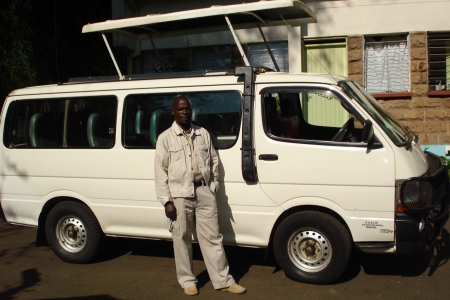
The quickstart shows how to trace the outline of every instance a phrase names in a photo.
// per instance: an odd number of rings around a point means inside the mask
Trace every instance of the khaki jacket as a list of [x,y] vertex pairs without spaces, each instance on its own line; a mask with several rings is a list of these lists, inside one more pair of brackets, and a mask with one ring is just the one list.
[[[155,164],[155,183],[157,199],[164,205],[173,198],[178,197],[194,197],[194,191],[193,174],[189,154],[187,142],[180,127],[174,121],[172,126],[161,134],[158,138],[156,147]],[[210,136],[207,130],[201,127],[192,124],[192,132],[191,137],[193,142],[196,161],[206,183],[214,194],[219,188],[218,180],[219,172],[218,173],[219,158],[212,144]]]

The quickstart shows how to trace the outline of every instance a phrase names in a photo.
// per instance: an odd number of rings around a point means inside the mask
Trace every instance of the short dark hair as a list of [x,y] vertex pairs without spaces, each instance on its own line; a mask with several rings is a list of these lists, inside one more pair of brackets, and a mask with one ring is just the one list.
[[172,103],[172,107],[174,107],[175,103],[178,99],[183,98],[187,100],[191,106],[192,108],[192,103],[190,99],[186,96],[188,95],[182,94],[177,94]]

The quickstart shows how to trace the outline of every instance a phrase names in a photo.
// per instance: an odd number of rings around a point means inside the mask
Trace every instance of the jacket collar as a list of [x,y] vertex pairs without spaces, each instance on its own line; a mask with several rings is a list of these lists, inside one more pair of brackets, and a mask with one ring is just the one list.
[[[174,121],[172,124],[171,128],[175,131],[176,135],[183,135],[183,131],[179,125]],[[195,135],[200,135],[200,128],[202,127],[192,124],[191,122],[192,134]]]

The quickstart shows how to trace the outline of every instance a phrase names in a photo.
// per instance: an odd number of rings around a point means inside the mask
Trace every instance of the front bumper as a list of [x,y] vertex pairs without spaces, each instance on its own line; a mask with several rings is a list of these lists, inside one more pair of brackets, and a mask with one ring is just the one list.
[[425,249],[430,249],[434,245],[449,217],[450,194],[448,170],[441,158],[431,153],[426,153],[429,165],[427,173],[423,176],[409,179],[403,182],[400,188],[400,199],[402,206],[406,208],[406,212],[396,212],[396,253],[413,253]]
[[433,247],[438,237],[441,233],[442,228],[444,227],[449,217],[448,210],[447,213],[441,214],[439,219],[433,218],[428,218],[425,216],[413,216],[403,213],[396,213],[396,253],[406,254],[407,253],[414,253],[423,250],[427,250]]

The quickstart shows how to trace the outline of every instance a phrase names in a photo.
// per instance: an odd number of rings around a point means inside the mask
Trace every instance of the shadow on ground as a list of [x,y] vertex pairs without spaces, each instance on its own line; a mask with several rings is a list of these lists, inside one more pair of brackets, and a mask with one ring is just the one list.
[[40,275],[36,269],[30,269],[21,272],[22,282],[18,286],[10,288],[4,291],[0,292],[0,299],[8,300],[10,299],[14,299],[16,294],[39,283],[41,280]]
[[[353,280],[361,271],[368,275],[389,275],[411,277],[424,275],[431,276],[442,266],[447,263],[450,257],[450,240],[449,233],[445,228],[438,242],[432,250],[412,255],[374,254],[366,254],[354,249],[348,268],[344,273],[334,284],[339,284]],[[118,238],[108,238],[106,250],[97,262],[103,262],[116,259],[125,255],[131,255],[173,258],[173,247],[171,241],[164,241]],[[242,279],[254,265],[272,268],[272,274],[281,271],[272,255],[267,255],[266,249],[225,246],[225,250],[229,261],[231,272],[237,281]],[[22,285],[0,292],[0,299],[9,299],[22,290],[39,281],[39,273],[35,270],[25,270],[22,275]],[[17,234],[16,230],[26,230],[22,227],[8,225],[5,221],[0,221],[1,228],[0,237],[5,238],[11,235]],[[201,287],[210,281],[206,270],[198,275],[198,286]],[[203,260],[202,255],[198,244],[193,244],[193,251],[194,260]],[[112,299],[107,295],[97,295],[102,299]],[[26,255],[25,252],[19,252],[17,256]],[[0,257],[5,256],[0,252]],[[30,243],[27,247],[29,250]]]
[[366,275],[390,275],[408,277],[412,277],[419,276],[426,273],[428,276],[432,276],[437,269],[449,261],[450,255],[450,241],[449,232],[444,228],[441,236],[434,247],[429,251],[425,251],[409,255],[379,254],[365,254],[358,250],[355,250],[349,267],[343,277],[337,283],[350,280],[358,274],[362,269]]
[[[119,238],[109,238],[107,244],[106,250],[98,261],[101,262],[111,260],[119,257],[123,255],[153,256],[170,258],[174,257],[172,241],[146,240]],[[238,281],[247,273],[252,265],[262,265],[274,267],[278,271],[276,263],[273,259],[265,259],[266,249],[237,247],[235,246],[225,246],[225,250],[232,272],[234,278]],[[198,280],[198,286],[202,287],[210,280],[206,270],[197,276]],[[203,260],[199,244],[193,243],[193,256],[194,260]]]
[[[440,239],[432,250],[412,255],[376,254],[366,254],[356,249],[354,249],[348,268],[342,276],[333,284],[338,284],[349,281],[356,277],[362,270],[365,274],[372,275],[393,275],[409,277],[419,276],[427,272],[427,276],[432,276],[435,271],[449,260],[450,254],[450,243],[449,232],[444,229]],[[168,241],[160,241],[117,238],[108,240],[108,246],[100,261],[104,261],[111,260],[126,254],[132,255],[165,257],[169,258],[173,258],[173,253],[172,242]],[[273,268],[273,273],[281,271],[272,255],[267,255],[265,249],[237,247],[233,246],[225,246],[227,257],[234,277],[238,281],[246,274],[253,265],[267,266]],[[198,275],[199,287],[205,285],[209,280],[206,270]],[[198,244],[193,244],[193,251],[194,260],[203,260],[202,255]]]

